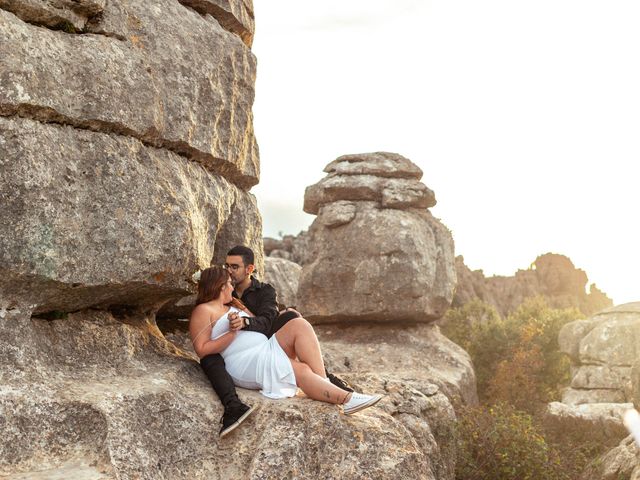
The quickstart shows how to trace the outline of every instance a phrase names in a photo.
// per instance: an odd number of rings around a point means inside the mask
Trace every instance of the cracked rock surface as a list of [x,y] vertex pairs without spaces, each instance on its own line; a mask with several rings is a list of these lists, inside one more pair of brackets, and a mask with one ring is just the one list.
[[[28,305],[34,314],[78,311],[88,307],[135,306],[155,308],[193,292],[192,273],[214,262],[222,262],[227,249],[240,242],[256,249],[258,271],[263,271],[260,213],[249,188],[258,182],[259,163],[252,118],[256,60],[245,41],[215,18],[223,9],[228,17],[242,11],[248,19],[253,17],[251,1],[192,2],[201,5],[186,5],[175,0],[160,0],[151,4],[140,0],[0,0],[0,217],[0,306]],[[206,4],[216,5],[218,10],[202,11]]]
[[252,116],[256,62],[255,57],[238,36],[225,30],[210,14],[204,16],[174,0],[159,0],[151,6],[142,0],[131,0],[126,2],[108,2],[90,30],[100,34],[72,34],[32,25],[9,11],[0,9],[0,115],[25,117],[41,121],[65,124],[109,134],[115,133],[135,138],[148,145],[167,149],[200,163],[213,173],[220,175],[241,188],[248,188],[258,182],[259,169],[257,147],[253,131]]
[[2,251],[0,283],[1,302],[13,301],[32,305],[35,313],[51,311],[74,311],[91,306],[128,305],[153,305],[190,292],[193,287],[189,280],[192,273],[210,262],[217,252],[217,261],[223,261],[224,252],[236,243],[247,243],[260,251],[260,216],[253,196],[219,176],[212,175],[199,165],[169,151],[146,146],[136,139],[118,135],[109,135],[16,117],[0,117],[0,181],[3,187],[0,193],[0,247]]
[[[13,368],[2,371],[0,390],[0,477],[23,478],[154,479],[298,478],[399,479],[452,480],[455,457],[455,414],[448,394],[454,393],[454,403],[466,395],[463,390],[475,385],[469,358],[459,347],[440,348],[440,355],[428,360],[424,348],[438,327],[429,325],[406,332],[417,340],[403,350],[406,358],[425,360],[392,369],[375,361],[399,349],[392,344],[407,341],[402,335],[381,346],[380,331],[353,331],[338,337],[335,331],[319,328],[319,336],[332,368],[359,390],[386,394],[378,405],[350,417],[342,414],[339,407],[307,399],[303,396],[277,401],[266,399],[257,392],[239,389],[240,399],[258,408],[241,427],[224,439],[217,438],[222,407],[191,353],[166,341],[151,316],[136,311],[115,315],[107,311],[85,310],[54,320],[32,318],[28,309],[0,309],[0,362]],[[449,363],[449,371],[457,370],[459,377],[469,376],[454,386],[421,369],[428,362],[437,370],[444,365],[443,358],[456,359],[460,364]],[[345,349],[343,342],[352,342],[353,334],[361,340],[352,348]],[[351,367],[343,365],[347,354]],[[167,337],[185,336],[182,332]]]
[[395,153],[377,152],[338,157],[324,169],[329,174],[318,183],[306,188],[304,210],[317,216],[307,233],[309,249],[300,277],[298,294],[301,311],[308,312],[306,317],[314,323],[391,322],[431,322],[441,317],[451,303],[456,282],[453,239],[450,232],[428,209],[435,205],[435,193],[418,180],[423,173],[411,161]]

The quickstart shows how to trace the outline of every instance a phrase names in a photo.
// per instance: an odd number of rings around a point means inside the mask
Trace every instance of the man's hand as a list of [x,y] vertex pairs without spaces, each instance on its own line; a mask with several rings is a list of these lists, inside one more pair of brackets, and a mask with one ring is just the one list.
[[238,331],[244,327],[244,319],[236,312],[231,312],[228,316],[231,331]]

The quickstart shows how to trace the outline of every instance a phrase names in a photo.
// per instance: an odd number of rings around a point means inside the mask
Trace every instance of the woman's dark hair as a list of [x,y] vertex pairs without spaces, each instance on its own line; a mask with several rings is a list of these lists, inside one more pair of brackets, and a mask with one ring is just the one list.
[[220,266],[212,266],[202,271],[198,283],[198,292],[196,301],[196,305],[210,301],[218,298],[220,295],[222,287],[225,285],[229,278],[229,274],[227,270]]

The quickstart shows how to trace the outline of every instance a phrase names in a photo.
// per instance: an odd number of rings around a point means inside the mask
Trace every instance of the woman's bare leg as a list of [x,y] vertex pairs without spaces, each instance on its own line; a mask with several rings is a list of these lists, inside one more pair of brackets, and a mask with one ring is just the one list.
[[296,379],[297,384],[307,396],[313,399],[334,404],[344,404],[351,394],[337,387],[312,371],[312,369],[306,364],[292,359],[291,361]]
[[298,317],[287,322],[275,335],[278,342],[290,359],[295,360],[296,358],[300,361],[308,365],[315,374],[323,378],[327,377],[319,343],[312,326],[305,319]]

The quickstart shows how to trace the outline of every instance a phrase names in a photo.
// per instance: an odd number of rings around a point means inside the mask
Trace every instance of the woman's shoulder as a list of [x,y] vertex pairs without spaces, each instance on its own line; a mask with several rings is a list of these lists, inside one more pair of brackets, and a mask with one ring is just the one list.
[[202,303],[195,306],[192,311],[191,316],[192,319],[196,317],[211,317],[216,320],[224,315],[228,310],[227,306],[221,309],[206,303]]

